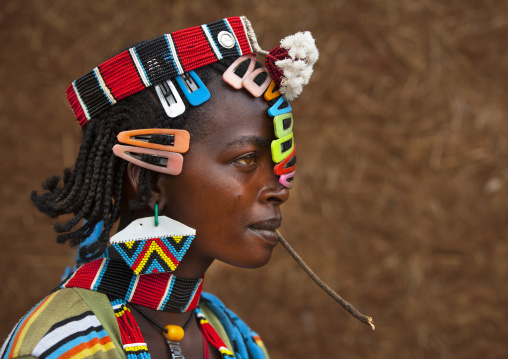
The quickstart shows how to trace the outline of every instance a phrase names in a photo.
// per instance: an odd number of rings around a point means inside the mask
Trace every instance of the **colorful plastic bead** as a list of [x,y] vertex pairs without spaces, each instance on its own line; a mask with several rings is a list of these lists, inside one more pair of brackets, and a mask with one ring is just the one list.
[[167,331],[168,332],[163,332],[164,337],[169,340],[172,341],[178,342],[182,340],[184,336],[184,331],[182,327],[175,325],[168,325],[164,327]]

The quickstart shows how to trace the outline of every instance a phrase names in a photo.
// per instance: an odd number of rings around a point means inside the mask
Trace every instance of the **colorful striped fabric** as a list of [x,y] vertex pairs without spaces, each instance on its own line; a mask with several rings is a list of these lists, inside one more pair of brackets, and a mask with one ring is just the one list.
[[[144,340],[133,317],[128,318],[130,313],[123,300],[110,301],[106,295],[81,288],[59,289],[34,307],[15,327],[0,350],[0,359],[33,358],[71,359],[150,359],[150,354]],[[201,328],[212,345],[216,347],[223,359],[269,359],[260,338],[253,332],[232,312],[226,309],[220,301],[212,295],[205,293],[196,313]],[[135,332],[128,333],[124,330],[130,326]],[[126,334],[131,339],[125,340]]]
[[[33,323],[39,316],[44,310],[48,304],[52,301],[56,294],[54,294],[47,297],[40,302],[25,315],[18,323],[5,341],[0,351],[0,358],[5,359],[10,358],[14,358],[19,356],[20,349],[28,331]],[[24,352],[22,355],[26,355]]]
[[71,317],[56,323],[34,348],[31,355],[42,359],[71,358],[83,356],[85,350],[89,355],[101,350],[105,352],[115,347],[112,341],[92,311],[87,311],[79,315]]
[[44,359],[76,359],[92,357],[96,359],[113,358],[123,358],[114,350],[116,346],[97,317],[73,289],[52,293],[32,309],[20,320],[4,343],[0,351],[0,359],[11,359],[23,357],[32,357]]

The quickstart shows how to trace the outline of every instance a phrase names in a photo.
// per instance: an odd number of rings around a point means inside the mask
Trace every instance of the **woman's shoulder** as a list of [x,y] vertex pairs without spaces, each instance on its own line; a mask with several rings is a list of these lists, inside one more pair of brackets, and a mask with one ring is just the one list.
[[116,323],[114,314],[107,296],[100,293],[75,288],[57,290],[50,294],[30,310],[16,325],[0,350],[0,359],[28,357],[45,358],[51,358],[68,357],[78,355],[82,351],[88,351],[93,350],[96,358],[106,357],[105,352],[110,359],[115,357],[122,358],[121,354],[115,354],[115,341],[108,334]]
[[268,359],[269,357],[266,349],[258,334],[250,329],[248,325],[233,312],[229,309],[215,296],[209,293],[203,292],[201,296],[199,307],[206,319],[213,327],[224,342],[233,352],[236,358],[241,358]]

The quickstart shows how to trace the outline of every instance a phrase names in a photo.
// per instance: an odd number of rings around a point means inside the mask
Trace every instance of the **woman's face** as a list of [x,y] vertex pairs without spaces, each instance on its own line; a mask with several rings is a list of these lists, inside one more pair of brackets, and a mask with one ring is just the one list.
[[280,226],[282,220],[280,206],[289,198],[289,191],[278,182],[278,177],[273,172],[270,144],[275,138],[272,119],[267,115],[268,103],[261,97],[256,99],[246,91],[233,89],[217,75],[207,86],[212,94],[211,99],[200,107],[188,121],[199,121],[203,123],[202,134],[193,138],[192,131],[190,149],[184,156],[183,171],[179,176],[164,176],[160,179],[164,194],[164,207],[161,213],[196,229],[196,238],[180,264],[181,272],[184,267],[196,269],[217,259],[235,266],[252,268],[261,266],[267,263],[278,240],[274,230]]

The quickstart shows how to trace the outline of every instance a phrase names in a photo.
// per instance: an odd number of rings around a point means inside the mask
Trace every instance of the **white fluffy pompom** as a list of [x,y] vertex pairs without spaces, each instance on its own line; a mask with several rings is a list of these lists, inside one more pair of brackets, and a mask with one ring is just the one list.
[[275,65],[284,71],[284,77],[281,83],[280,92],[286,100],[291,101],[295,99],[301,94],[303,86],[308,83],[313,71],[313,64],[317,61],[319,54],[313,37],[310,32],[299,32],[285,38],[281,41],[281,47],[287,50],[290,58],[275,61]]

